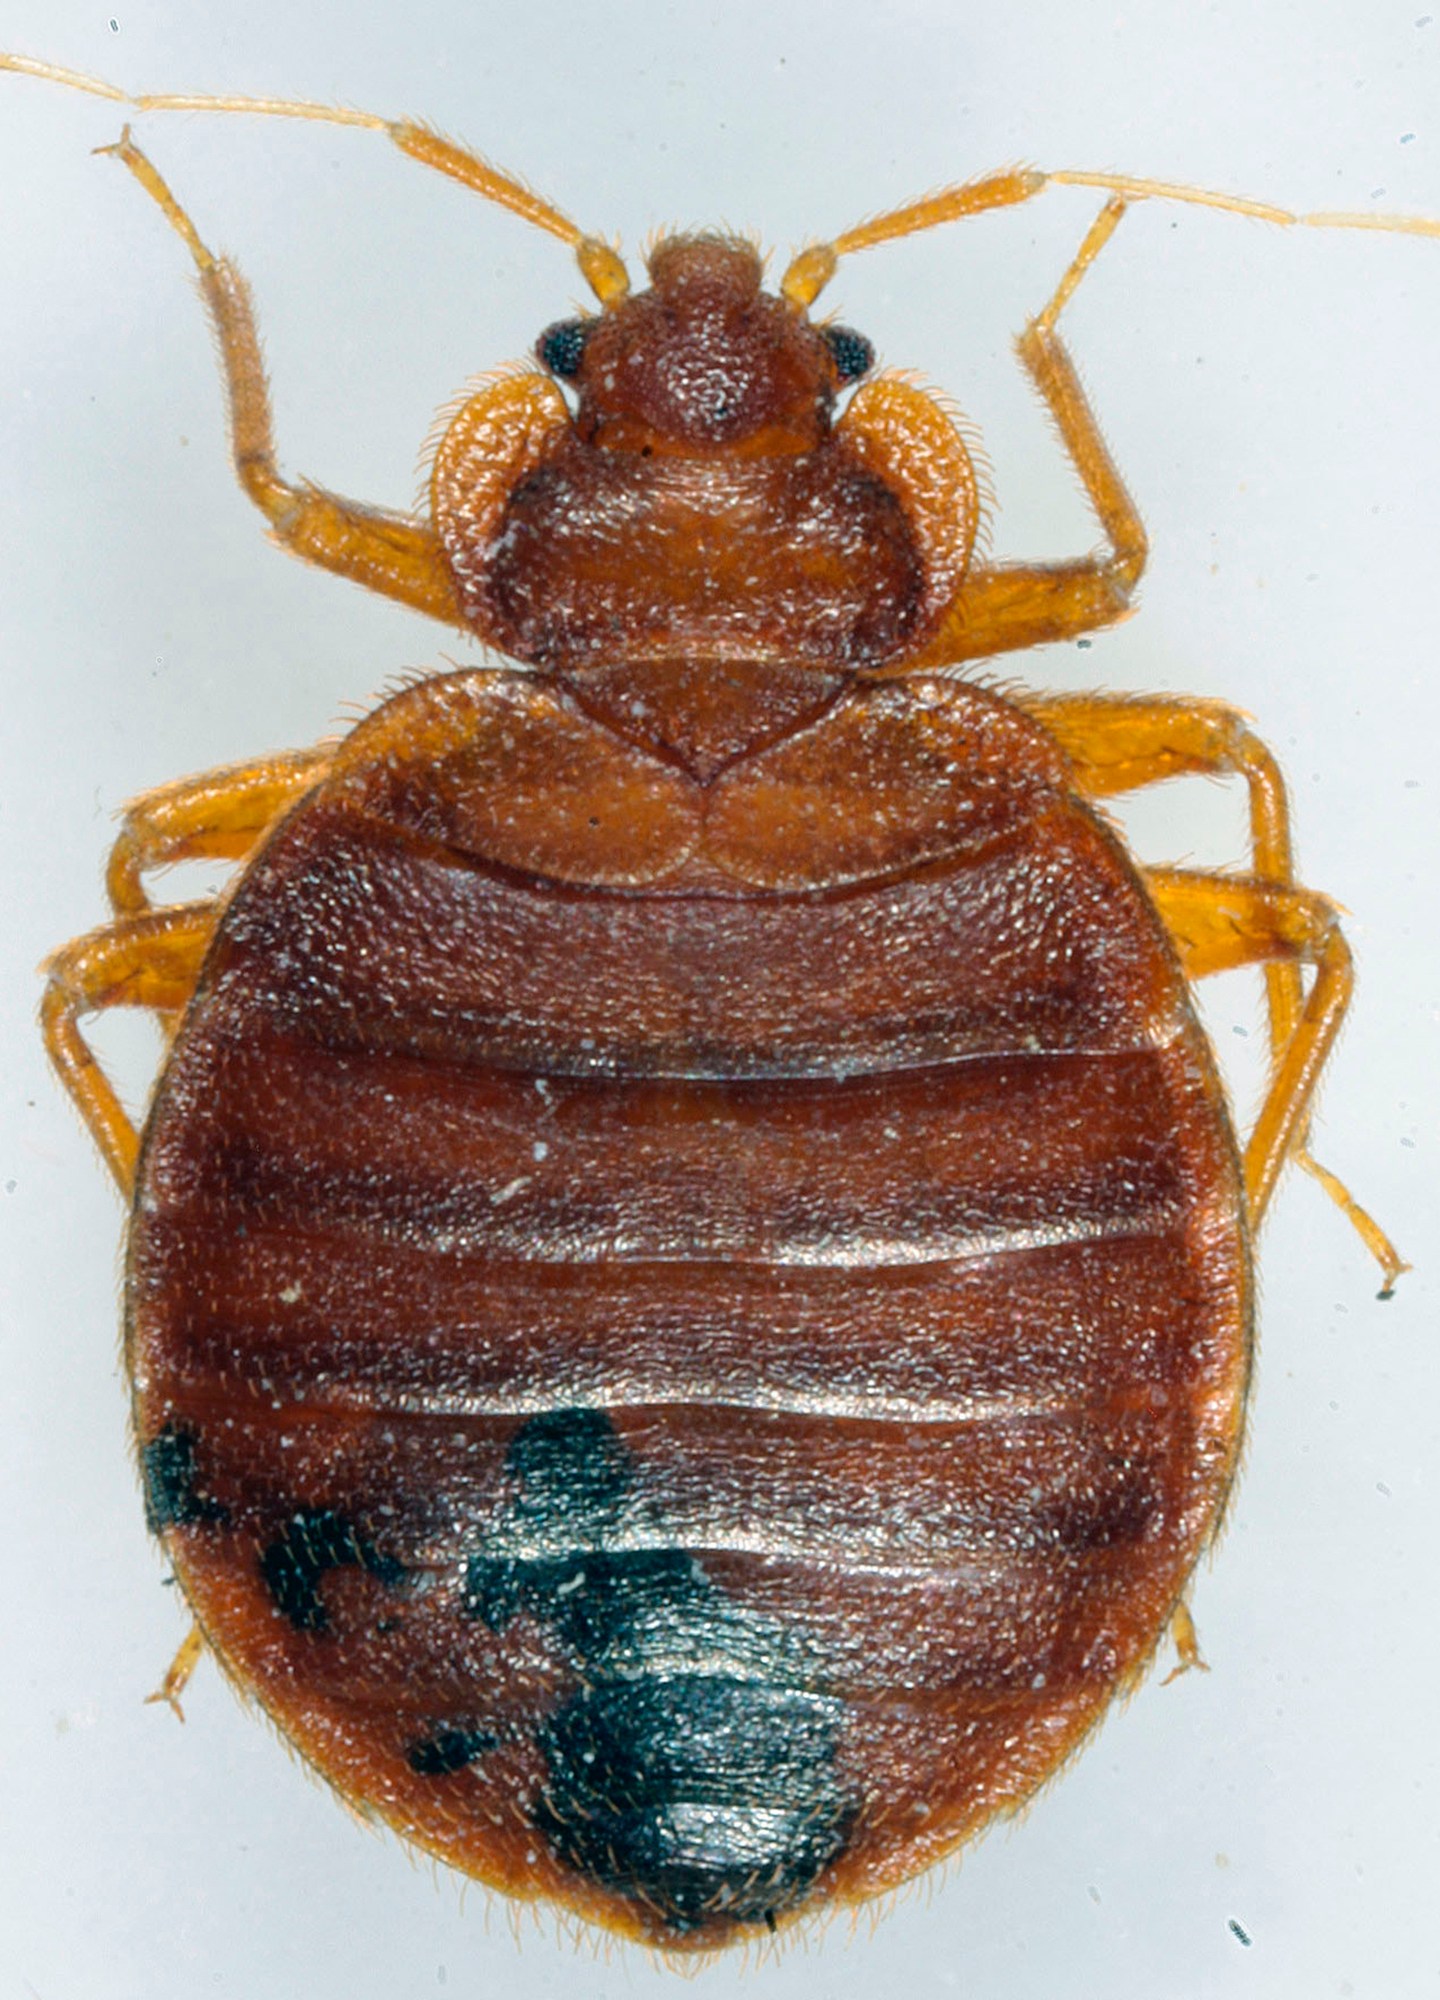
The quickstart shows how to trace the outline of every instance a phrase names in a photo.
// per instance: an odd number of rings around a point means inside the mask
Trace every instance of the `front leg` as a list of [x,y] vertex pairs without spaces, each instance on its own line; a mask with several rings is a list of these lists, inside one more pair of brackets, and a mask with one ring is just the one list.
[[330,570],[452,626],[466,627],[439,539],[428,525],[410,516],[363,506],[309,485],[288,483],[278,472],[273,441],[270,404],[252,305],[245,282],[233,265],[212,255],[162,177],[131,139],[128,130],[110,151],[127,166],[189,247],[214,327],[228,395],[234,468],[243,488],[269,521],[275,540],[303,560]]
[[1057,318],[1127,210],[1126,200],[1111,199],[1090,229],[1049,303],[1027,326],[1016,342],[1019,356],[1054,419],[1062,441],[1104,529],[1108,548],[1096,555],[1062,563],[981,565],[972,570],[953,605],[921,652],[902,663],[905,672],[930,669],[1069,638],[1112,624],[1126,615],[1149,552],[1142,521],[1107,448],[1074,367],[1056,329]]

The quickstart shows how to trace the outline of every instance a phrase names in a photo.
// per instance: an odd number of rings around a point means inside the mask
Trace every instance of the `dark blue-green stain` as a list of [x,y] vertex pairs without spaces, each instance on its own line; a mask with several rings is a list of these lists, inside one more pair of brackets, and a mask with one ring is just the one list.
[[717,1918],[768,1925],[801,1900],[846,1843],[856,1806],[835,1771],[844,1702],[814,1686],[814,1661],[803,1637],[738,1605],[711,1582],[697,1558],[676,1548],[612,1545],[654,1527],[634,1495],[634,1461],[604,1412],[578,1409],[548,1413],[525,1424],[512,1442],[506,1467],[515,1489],[504,1520],[467,1564],[465,1609],[497,1632],[523,1614],[551,1632],[581,1683],[547,1718],[538,1735],[548,1775],[530,1809],[533,1822],[558,1860],[603,1886],[642,1901],[679,1934]]
[[229,1520],[228,1510],[204,1491],[196,1472],[195,1439],[191,1432],[169,1422],[141,1448],[140,1459],[147,1524],[156,1535],[175,1527],[222,1526]]
[[451,1774],[482,1758],[498,1744],[499,1738],[488,1729],[447,1726],[436,1730],[433,1735],[416,1742],[409,1747],[407,1758],[412,1770],[423,1776],[442,1776]]
[[332,1569],[357,1566],[392,1589],[405,1580],[404,1565],[382,1554],[354,1523],[329,1508],[305,1508],[294,1513],[281,1536],[265,1547],[260,1558],[261,1573],[277,1609],[298,1630],[321,1634],[329,1630],[330,1618],[318,1589],[322,1577]]

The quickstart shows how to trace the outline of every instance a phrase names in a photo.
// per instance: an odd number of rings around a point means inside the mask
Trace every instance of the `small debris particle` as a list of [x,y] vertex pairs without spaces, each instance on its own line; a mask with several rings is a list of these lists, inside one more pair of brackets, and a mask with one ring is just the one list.
[[1228,1922],[1228,1928],[1242,1946],[1249,1948],[1253,1942],[1252,1937],[1239,1921],[1232,1917]]

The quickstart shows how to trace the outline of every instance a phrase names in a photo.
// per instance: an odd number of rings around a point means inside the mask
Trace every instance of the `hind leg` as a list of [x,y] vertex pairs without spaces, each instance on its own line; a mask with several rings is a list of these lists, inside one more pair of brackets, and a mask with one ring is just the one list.
[[[1242,1156],[1247,1202],[1252,1223],[1261,1221],[1285,1164],[1294,1157],[1310,1161],[1303,1144],[1315,1095],[1353,993],[1353,963],[1333,905],[1312,891],[1245,878],[1183,870],[1155,870],[1147,878],[1154,901],[1191,979],[1255,964],[1289,967],[1298,979],[1303,966],[1315,972],[1292,1031],[1275,1052],[1271,1082]],[[1311,1166],[1383,1270],[1381,1297],[1388,1297],[1406,1264],[1382,1230],[1334,1175]]]
[[[165,1024],[177,1019],[193,992],[218,916],[213,902],[128,915],[59,949],[50,959],[41,1012],[45,1049],[127,1199],[133,1189],[140,1135],[79,1026],[84,1017],[119,1005],[152,1009]],[[199,1627],[193,1625],[171,1664],[154,1699],[165,1699],[181,1718],[180,1695],[205,1647]]]
[[[1103,800],[1182,775],[1239,776],[1247,786],[1250,828],[1249,887],[1258,893],[1268,885],[1307,904],[1318,928],[1308,940],[1285,928],[1277,904],[1254,896],[1243,920],[1232,910],[1239,940],[1248,927],[1250,954],[1233,962],[1261,964],[1265,975],[1272,1068],[1278,1078],[1299,1033],[1307,1011],[1305,969],[1317,964],[1319,930],[1327,927],[1345,956],[1344,990],[1338,1007],[1342,1017],[1353,985],[1348,955],[1330,904],[1295,884],[1290,813],[1284,782],[1274,756],[1238,711],[1223,703],[1183,697],[1132,697],[1092,693],[1069,696],[1018,696],[1021,705],[1052,732],[1071,759],[1074,785],[1086,797]],[[1286,1156],[1313,1176],[1342,1210],[1384,1271],[1386,1292],[1406,1266],[1383,1231],[1338,1178],[1310,1155],[1303,1118],[1288,1139]],[[1246,879],[1175,872],[1151,880],[1208,882],[1219,901],[1246,887]],[[1175,939],[1193,977],[1220,966],[1195,962],[1178,932]],[[1313,1095],[1318,1074],[1305,1093],[1306,1109]]]

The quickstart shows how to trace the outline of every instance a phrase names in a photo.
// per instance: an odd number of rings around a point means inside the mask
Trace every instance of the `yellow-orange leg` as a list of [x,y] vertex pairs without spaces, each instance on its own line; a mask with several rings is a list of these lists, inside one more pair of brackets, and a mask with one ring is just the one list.
[[[1018,696],[1023,706],[1053,733],[1071,759],[1076,787],[1091,798],[1111,797],[1180,775],[1237,775],[1246,782],[1249,802],[1252,877],[1293,890],[1293,847],[1286,787],[1274,756],[1237,711],[1222,703],[1189,698],[1088,695]],[[1264,961],[1272,1060],[1278,1066],[1296,1036],[1305,1004],[1302,958],[1291,954]],[[1302,1124],[1289,1156],[1316,1179],[1347,1216],[1386,1274],[1386,1289],[1406,1266],[1387,1237],[1339,1179],[1308,1152]]]
[[1177,1655],[1176,1664],[1165,1676],[1162,1685],[1166,1685],[1190,1671],[1209,1672],[1208,1665],[1203,1656],[1195,1623],[1186,1599],[1182,1598],[1176,1604],[1170,1620],[1170,1636]]
[[1054,564],[977,565],[970,573],[957,599],[921,652],[904,661],[902,672],[933,668],[1067,638],[1108,625],[1125,616],[1146,561],[1148,545],[1142,521],[1110,455],[1072,363],[1056,329],[1056,320],[1126,212],[1127,203],[1117,197],[1108,203],[1089,231],[1047,306],[1026,327],[1016,343],[1019,356],[1056,423],[1062,441],[1104,530],[1109,552]]
[[[1332,904],[1313,892],[1248,878],[1181,870],[1153,870],[1146,876],[1155,904],[1174,941],[1187,975],[1195,980],[1222,971],[1273,962],[1313,968],[1314,977],[1293,1032],[1276,1057],[1269,1088],[1242,1156],[1247,1205],[1252,1224],[1261,1221],[1285,1164],[1300,1153],[1316,1091],[1353,992],[1352,960]],[[1382,1268],[1384,1297],[1406,1266],[1382,1231],[1332,1174],[1320,1177]]]
[[327,750],[311,749],[280,754],[231,767],[225,767],[158,787],[128,803],[107,867],[107,888],[113,908],[119,916],[138,916],[153,909],[142,880],[146,872],[181,861],[198,859],[241,860],[249,854],[278,818],[324,777],[332,757]]
[[146,1698],[147,1704],[166,1703],[180,1722],[185,1720],[181,1697],[206,1649],[207,1639],[198,1623],[193,1623],[169,1665],[158,1688]]
[[[192,994],[217,918],[214,902],[176,906],[154,912],[145,907],[137,875],[148,859],[137,863],[134,892],[141,897],[142,914],[121,915],[117,921],[68,944],[51,957],[41,1012],[45,1045],[51,1061],[98,1144],[123,1194],[132,1194],[140,1136],[78,1025],[85,1016],[119,1005],[152,1009],[166,1024],[176,1019]],[[200,1626],[192,1625],[151,1700],[165,1701],[182,1721],[181,1696],[205,1648]],[[188,787],[174,785],[139,802],[133,812],[170,794],[178,804]],[[137,842],[132,850],[162,860],[181,856],[165,853],[163,841],[152,850]],[[209,782],[212,799],[220,791],[217,780],[237,773],[216,773]],[[189,790],[200,793],[207,781],[192,781]],[[163,809],[157,816],[157,832],[166,824]]]
[[116,1006],[142,1007],[166,1016],[178,1013],[191,996],[216,920],[215,904],[206,902],[122,918],[61,948],[50,960],[41,1013],[44,1041],[51,1061],[93,1135],[123,1193],[131,1193],[140,1136],[80,1029],[82,1017]]
[[[1277,760],[1237,710],[1224,703],[1189,697],[1135,697],[1108,694],[1036,695],[1021,690],[1012,697],[1054,735],[1070,759],[1076,788],[1092,799],[1112,797],[1181,775],[1240,776],[1247,786],[1250,828],[1250,874],[1261,880],[1293,887],[1293,850],[1287,794]],[[1300,965],[1286,961],[1265,965],[1272,1051],[1277,1057],[1294,1034],[1304,1000]]]
[[130,138],[129,129],[110,151],[128,167],[190,249],[214,327],[228,395],[234,467],[242,487],[270,522],[275,540],[305,561],[333,571],[451,625],[465,627],[441,547],[432,529],[414,517],[363,506],[316,488],[288,483],[277,470],[269,398],[253,310],[246,283],[231,263],[213,256],[161,176]]

